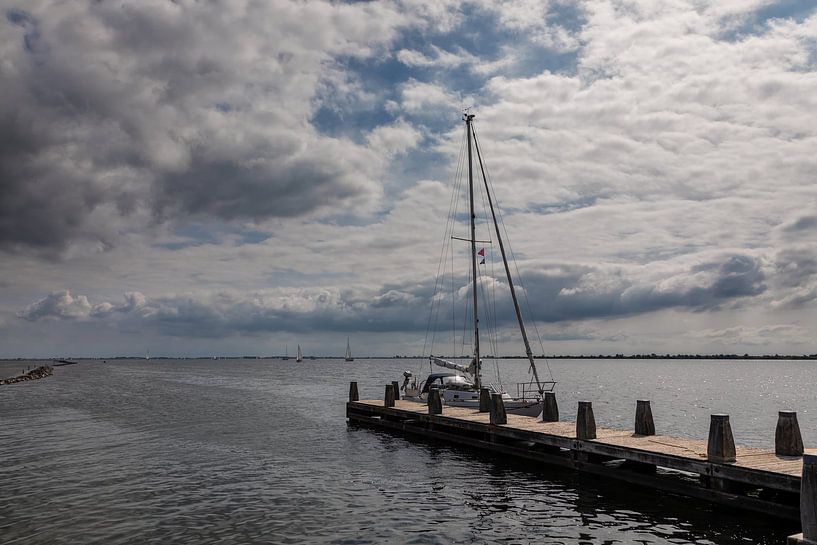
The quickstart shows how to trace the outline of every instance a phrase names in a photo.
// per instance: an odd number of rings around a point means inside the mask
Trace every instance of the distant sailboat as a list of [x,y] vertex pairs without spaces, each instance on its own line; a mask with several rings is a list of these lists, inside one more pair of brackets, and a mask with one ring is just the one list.
[[351,350],[348,336],[347,339],[347,344],[345,356],[345,361],[349,362],[354,361]]
[[288,345],[285,345],[285,357],[284,355],[283,360],[288,360]]
[[144,360],[150,360],[150,354],[149,350],[147,350],[145,356]]
[[302,362],[303,360],[303,356],[300,345],[298,345],[296,358],[296,362]]

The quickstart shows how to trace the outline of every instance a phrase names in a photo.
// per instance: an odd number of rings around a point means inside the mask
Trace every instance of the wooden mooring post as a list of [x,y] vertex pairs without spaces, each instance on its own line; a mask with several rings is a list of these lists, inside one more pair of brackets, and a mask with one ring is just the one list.
[[[774,450],[740,446],[736,448],[728,415],[711,415],[709,437],[700,439],[682,438],[656,434],[651,403],[638,399],[633,429],[617,429],[597,427],[591,401],[578,402],[576,422],[543,421],[546,417],[523,416],[506,407],[500,394],[491,394],[488,413],[480,412],[477,406],[461,407],[445,405],[440,390],[433,390],[424,404],[397,398],[393,384],[387,384],[383,400],[357,400],[358,383],[351,383],[346,411],[348,421],[481,450],[594,475],[605,476],[631,484],[657,489],[793,520],[802,517],[803,535],[789,537],[790,544],[817,545],[817,454],[796,455],[803,443],[793,411],[780,411]],[[549,399],[556,398],[547,394],[542,402],[543,414]],[[697,474],[700,479],[688,479],[689,474]]]
[[817,455],[809,454],[803,455],[803,466],[801,478],[800,497],[800,517],[802,533],[787,537],[787,545],[817,545]]
[[736,452],[734,440],[729,420],[729,415],[723,414],[713,414],[711,417],[707,448],[707,460],[711,462],[724,463],[736,462]]
[[634,429],[635,435],[648,436],[655,435],[655,426],[649,400],[637,400]]
[[596,425],[591,401],[579,401],[576,423],[576,438],[584,440],[596,439],[597,436]]
[[384,402],[383,407],[394,407],[396,402],[393,384],[387,384],[385,387]]
[[779,416],[775,434],[775,454],[785,456],[802,456],[804,452],[804,447],[796,413],[795,411],[779,411]]
[[479,412],[483,413],[490,412],[491,400],[491,391],[487,388],[480,388],[479,401]]
[[491,425],[502,425],[507,424],[507,415],[503,399],[501,393],[492,393],[491,396],[490,413],[489,420]]
[[544,392],[542,419],[543,422],[559,422],[559,412],[556,397],[554,392]]
[[438,415],[442,414],[443,408],[442,403],[442,399],[438,388],[430,388],[427,401],[429,415]]

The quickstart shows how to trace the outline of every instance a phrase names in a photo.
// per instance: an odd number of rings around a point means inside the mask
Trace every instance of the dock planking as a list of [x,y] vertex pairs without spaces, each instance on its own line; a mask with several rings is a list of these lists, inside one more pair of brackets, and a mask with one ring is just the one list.
[[[618,448],[688,460],[689,462],[707,464],[707,442],[703,440],[689,439],[663,435],[639,436],[627,430],[597,427],[597,438],[583,441],[597,445]],[[798,456],[785,456],[777,455],[772,451],[737,445],[737,462],[729,464],[719,464],[759,471],[776,473],[787,476],[785,480],[791,483],[786,489],[799,492],[799,485],[802,468],[802,458]],[[570,443],[576,441],[575,422],[541,422],[535,417],[507,414],[508,423],[501,426],[506,430],[542,435],[542,442],[570,449]],[[454,407],[445,407],[444,416],[440,417],[485,425],[489,425],[489,414],[466,408]],[[426,406],[415,402],[401,400],[395,402],[395,409],[418,415],[424,415],[428,412]],[[382,407],[382,401],[365,400],[358,403],[372,407]]]
[[[778,455],[774,451],[735,445],[735,462],[715,462],[708,460],[708,441],[662,435],[637,435],[630,430],[596,427],[595,439],[578,439],[575,421],[544,422],[538,417],[507,414],[507,424],[490,424],[490,414],[475,409],[445,406],[442,414],[429,415],[427,405],[405,400],[395,400],[393,407],[384,407],[382,400],[349,401],[346,414],[349,420],[486,450],[544,463],[602,475],[649,487],[658,488],[789,519],[797,519],[799,515],[798,503],[803,467],[803,457]],[[686,474],[687,480],[667,479],[655,473],[656,468]],[[635,468],[633,472],[620,467]]]

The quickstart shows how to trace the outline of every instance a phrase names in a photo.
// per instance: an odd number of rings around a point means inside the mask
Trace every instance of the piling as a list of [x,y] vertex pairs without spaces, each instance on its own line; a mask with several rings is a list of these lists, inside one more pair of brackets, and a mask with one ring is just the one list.
[[785,456],[802,456],[804,452],[804,447],[795,411],[779,411],[779,416],[775,434],[775,454]]
[[486,412],[490,412],[491,398],[491,391],[487,388],[480,388],[479,405],[479,412],[483,413]]
[[806,540],[817,542],[817,455],[809,454],[803,455],[803,470],[801,480],[800,507],[803,536]]
[[[590,402],[580,402],[575,425],[565,422],[541,423],[538,418],[505,412],[501,394],[492,395],[488,414],[478,412],[476,407],[439,406],[436,402],[440,391],[431,392],[427,404],[395,399],[393,386],[389,384],[387,394],[394,402],[390,408],[383,399],[347,402],[347,419],[356,423],[452,443],[529,461],[577,470],[592,475],[602,475],[675,493],[712,501],[792,520],[801,520],[805,534],[789,537],[789,544],[817,545],[817,454],[802,457],[776,454],[774,450],[743,447],[736,453],[728,415],[711,415],[710,438],[695,439],[634,434],[632,429],[597,428]],[[672,478],[675,471],[699,476],[698,480]],[[656,471],[656,467],[671,470],[667,473]],[[432,413],[445,409],[444,416]],[[350,398],[355,396],[350,383]],[[784,421],[792,417],[784,413]]]
[[712,414],[711,418],[709,434],[707,446],[707,460],[711,462],[722,463],[736,462],[736,453],[734,440],[729,420],[729,415],[723,414]]
[[576,435],[577,439],[585,440],[596,439],[596,427],[594,415],[592,407],[592,402],[588,401],[578,401],[578,410],[576,424]]
[[429,393],[427,401],[428,407],[428,414],[433,415],[437,415],[442,414],[443,407],[442,404],[442,400],[439,389],[435,388],[429,390]]
[[393,384],[387,384],[385,388],[384,403],[384,407],[395,407],[395,395],[394,391]]
[[350,382],[349,395],[349,401],[354,402],[359,400],[358,385],[359,384],[355,381]]
[[495,425],[502,425],[507,424],[507,416],[502,395],[501,393],[491,393],[490,414],[490,424]]
[[634,435],[649,436],[655,435],[655,427],[650,402],[649,400],[637,400],[634,428]]
[[392,386],[394,390],[394,395],[396,400],[400,400],[400,390],[398,381],[392,381]]
[[817,455],[809,454],[803,455],[803,466],[801,479],[800,498],[800,517],[802,530],[801,534],[789,536],[787,541],[788,545],[813,545],[817,544]]
[[559,412],[556,397],[554,392],[544,392],[542,419],[543,422],[559,422]]

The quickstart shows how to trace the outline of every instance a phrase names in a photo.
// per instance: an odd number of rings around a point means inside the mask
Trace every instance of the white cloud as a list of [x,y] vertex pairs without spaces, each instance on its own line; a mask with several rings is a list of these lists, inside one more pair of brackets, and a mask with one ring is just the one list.
[[[817,17],[752,22],[766,2],[527,2],[458,4],[429,2],[229,4],[219,11],[203,3],[61,3],[16,2],[0,29],[0,83],[5,91],[0,118],[8,121],[0,155],[0,245],[0,323],[3,328],[69,327],[98,324],[159,337],[191,338],[198,327],[213,337],[287,327],[382,328],[411,347],[436,261],[461,134],[459,108],[474,105],[478,135],[527,287],[553,338],[574,350],[685,349],[746,345],[784,352],[785,343],[813,342],[817,278],[814,262],[815,142]],[[483,22],[488,13],[510,38],[482,56],[460,32],[473,16]],[[577,59],[562,71],[533,70],[528,54],[545,49]],[[58,268],[20,249],[63,247]],[[578,20],[560,20],[559,12],[571,8]]]
[[400,102],[391,105],[392,110],[420,115],[434,115],[440,111],[457,112],[461,109],[464,99],[441,85],[423,82],[411,79],[400,87]]
[[432,45],[429,49],[434,53],[432,58],[421,52],[414,50],[403,49],[397,52],[396,57],[400,62],[408,66],[415,67],[431,67],[448,69],[457,67],[467,63],[471,63],[475,61],[476,57],[464,51],[460,50],[456,53],[452,53]]
[[31,321],[35,321],[43,319],[82,319],[86,318],[90,315],[92,308],[86,296],[80,295],[74,296],[67,290],[61,290],[52,292],[42,299],[31,304],[19,313],[19,317]]
[[381,157],[390,157],[395,154],[404,154],[408,151],[416,147],[422,138],[422,133],[410,124],[403,120],[400,120],[388,126],[384,125],[378,127],[369,133],[367,140],[371,148]]

